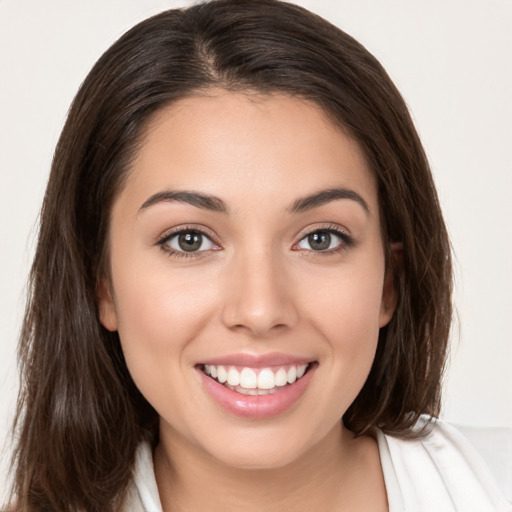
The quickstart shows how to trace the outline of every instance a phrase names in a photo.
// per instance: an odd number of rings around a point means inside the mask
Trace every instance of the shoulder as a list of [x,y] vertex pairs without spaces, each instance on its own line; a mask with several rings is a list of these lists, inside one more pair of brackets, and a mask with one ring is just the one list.
[[488,466],[500,487],[504,492],[510,502],[512,502],[512,428],[495,427],[493,428],[488,427],[484,428],[480,427],[456,426],[457,430],[461,432],[478,452]]
[[512,506],[506,497],[506,493],[511,491],[510,487],[512,467],[512,429],[478,429],[481,440],[481,445],[486,447],[486,455],[480,454],[468,439],[456,428],[442,421],[423,417],[415,428],[431,427],[425,436],[418,439],[407,440],[394,437],[378,432],[377,436],[383,469],[390,501],[397,501],[396,510],[435,510],[439,512],[460,510],[485,512],[490,511],[512,512]]

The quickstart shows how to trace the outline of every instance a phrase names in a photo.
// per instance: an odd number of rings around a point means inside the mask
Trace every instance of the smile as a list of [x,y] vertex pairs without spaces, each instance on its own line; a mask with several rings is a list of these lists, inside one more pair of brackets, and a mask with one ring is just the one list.
[[207,364],[203,366],[203,372],[221,384],[235,392],[247,395],[258,396],[272,394],[302,378],[308,369],[309,364],[291,365],[283,366],[274,369],[270,368],[252,368],[248,367],[238,368],[233,366],[215,365],[209,365]]
[[270,354],[267,356],[257,357],[238,355],[212,360],[196,365],[196,369],[205,391],[213,401],[225,411],[237,416],[256,420],[270,418],[287,412],[299,401],[307,389],[318,367],[318,362],[281,355]]

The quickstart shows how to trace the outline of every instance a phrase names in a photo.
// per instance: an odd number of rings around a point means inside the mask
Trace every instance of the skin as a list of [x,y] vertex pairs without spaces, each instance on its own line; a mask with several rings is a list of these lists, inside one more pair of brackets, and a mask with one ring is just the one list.
[[[339,420],[363,386],[374,358],[379,329],[392,318],[395,296],[386,272],[375,180],[358,145],[311,103],[285,96],[260,96],[215,90],[180,101],[158,113],[149,125],[141,149],[113,206],[110,230],[110,275],[103,280],[100,301],[100,317],[107,329],[118,330],[129,370],[137,386],[160,415],[160,442],[155,451],[155,473],[164,510],[254,511],[311,510],[387,510],[386,495],[376,442],[370,437],[355,438]],[[263,354],[276,351],[317,361],[318,366],[303,396],[285,413],[266,419],[240,418],[223,410],[204,390],[196,366],[199,361],[234,353]],[[182,257],[168,252],[172,247],[158,243],[173,227],[202,229],[214,242],[204,241],[203,250]],[[170,190],[189,190],[218,197],[227,205],[227,212],[211,211],[178,201],[162,201],[140,209],[153,194]],[[353,199],[335,199],[303,212],[289,211],[297,199],[336,186],[348,189],[360,195],[369,210]],[[334,236],[331,250],[313,250],[306,235],[325,228],[340,230],[354,241],[351,245]]]

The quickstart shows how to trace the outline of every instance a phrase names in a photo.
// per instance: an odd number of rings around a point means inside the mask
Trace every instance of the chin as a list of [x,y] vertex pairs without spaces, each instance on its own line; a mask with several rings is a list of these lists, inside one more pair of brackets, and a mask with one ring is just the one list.
[[295,432],[303,435],[299,437],[291,436],[288,428],[284,433],[268,431],[259,427],[257,432],[253,431],[250,436],[246,433],[239,436],[225,436],[223,443],[218,439],[210,447],[203,447],[214,459],[226,466],[241,470],[270,470],[284,467],[297,461],[316,444],[312,436],[308,436],[297,427]]

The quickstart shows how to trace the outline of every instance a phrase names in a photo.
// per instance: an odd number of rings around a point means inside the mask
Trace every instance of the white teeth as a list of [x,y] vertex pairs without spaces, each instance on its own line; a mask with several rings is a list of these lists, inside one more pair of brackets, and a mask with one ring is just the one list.
[[303,365],[302,365],[297,368],[297,379],[301,378],[304,375],[307,368],[307,364]]
[[227,373],[227,382],[232,386],[238,386],[240,383],[240,373],[234,368],[229,368],[229,369]]
[[287,373],[287,380],[289,384],[291,384],[295,382],[297,378],[297,369],[295,366],[291,366]]
[[245,367],[239,372],[236,367],[226,367],[222,365],[204,365],[204,372],[208,375],[215,379],[240,393],[253,395],[264,394],[277,391],[276,387],[282,387],[292,383],[304,376],[309,365],[304,363],[303,365],[291,365],[288,369],[281,367],[275,372],[269,368],[264,368],[260,370],[247,367]]
[[255,372],[250,368],[243,368],[240,374],[240,386],[246,389],[254,389],[258,387],[258,378]]
[[225,366],[218,366],[217,369],[217,378],[220,383],[225,383],[227,380],[227,373],[224,367]]
[[281,368],[276,372],[275,377],[275,385],[278,386],[284,386],[288,383],[287,378],[287,373],[285,369]]
[[275,388],[267,390],[259,389],[246,389],[240,386],[230,386],[229,384],[225,384],[228,388],[241,394],[248,395],[252,395],[252,396],[273,394],[273,393],[277,392],[277,389]]
[[259,374],[257,378],[257,387],[262,390],[266,390],[271,389],[275,387],[275,377],[273,372],[269,369],[265,367]]

